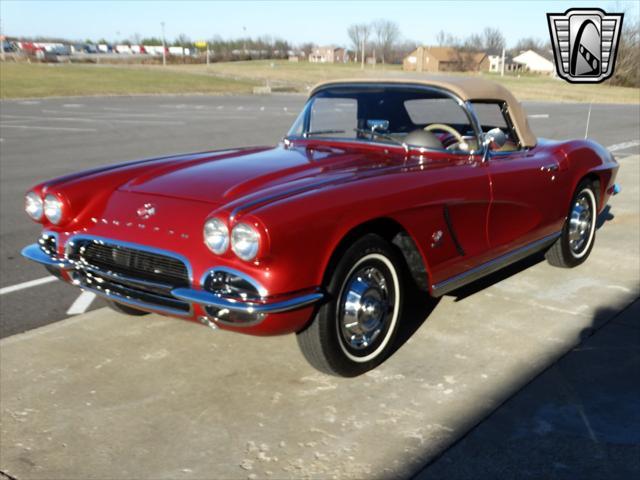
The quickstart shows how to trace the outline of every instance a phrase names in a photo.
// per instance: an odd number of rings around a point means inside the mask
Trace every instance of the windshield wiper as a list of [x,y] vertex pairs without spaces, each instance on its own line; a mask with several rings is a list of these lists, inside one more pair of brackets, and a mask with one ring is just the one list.
[[410,151],[409,150],[409,145],[402,141],[390,135],[378,132],[375,129],[371,130],[359,128],[353,129],[358,133],[366,135],[370,135],[373,140],[373,136],[374,136],[388,140],[403,147],[406,152]]
[[329,129],[325,130],[321,130],[309,131],[303,133],[303,137],[306,138],[310,136],[316,135],[329,134],[338,134],[345,133],[345,131],[343,130],[334,130]]

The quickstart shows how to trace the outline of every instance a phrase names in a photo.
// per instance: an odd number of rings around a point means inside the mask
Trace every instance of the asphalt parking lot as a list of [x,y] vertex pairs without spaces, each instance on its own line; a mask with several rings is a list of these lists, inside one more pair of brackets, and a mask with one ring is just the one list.
[[[52,176],[106,163],[165,154],[275,142],[285,133],[305,99],[300,96],[280,95],[265,97],[163,97],[56,99],[0,103],[0,195],[1,323],[0,378],[2,444],[0,470],[16,478],[332,478],[387,478],[412,475],[438,456],[546,368],[627,309],[639,295],[640,235],[640,107],[594,105],[588,135],[614,151],[621,164],[619,179],[624,192],[612,200],[588,263],[574,270],[557,270],[534,258],[460,295],[446,297],[436,304],[418,305],[411,314],[412,334],[384,366],[357,379],[343,380],[318,375],[305,364],[292,336],[263,339],[210,331],[201,326],[155,316],[132,320],[103,309],[100,300],[76,309],[80,314],[65,320],[80,292],[54,281],[27,287],[23,284],[46,277],[44,270],[19,258],[20,247],[33,241],[39,230],[22,212],[22,194],[32,184]],[[584,137],[588,105],[535,103],[526,105],[536,135],[553,138]],[[538,424],[522,430],[534,438]],[[632,339],[639,332],[637,323],[629,325]],[[42,325],[47,327],[16,335]]]

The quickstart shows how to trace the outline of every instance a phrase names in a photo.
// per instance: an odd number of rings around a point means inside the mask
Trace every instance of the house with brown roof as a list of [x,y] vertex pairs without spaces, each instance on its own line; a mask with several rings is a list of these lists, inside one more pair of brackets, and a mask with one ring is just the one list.
[[428,72],[433,73],[437,72],[466,71],[488,71],[490,63],[487,55],[483,52],[468,52],[451,47],[441,47],[426,46],[418,48],[406,56],[403,61],[403,70],[407,71]]
[[345,49],[340,47],[326,46],[324,47],[314,47],[312,51],[309,56],[309,62],[316,63],[344,63],[348,60],[346,54]]

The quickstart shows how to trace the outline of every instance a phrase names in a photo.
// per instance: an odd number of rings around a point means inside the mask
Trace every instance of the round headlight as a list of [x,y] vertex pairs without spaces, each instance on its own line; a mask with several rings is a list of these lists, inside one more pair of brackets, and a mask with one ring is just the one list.
[[231,245],[232,249],[237,256],[243,260],[250,261],[254,259],[258,253],[260,242],[260,235],[256,229],[245,223],[239,223],[233,228],[231,238]]
[[216,254],[222,254],[227,251],[229,244],[229,233],[227,225],[221,220],[217,218],[212,218],[207,221],[204,226],[203,232],[205,244],[206,244],[208,248]]
[[44,200],[44,213],[46,217],[51,223],[56,224],[60,223],[62,219],[62,203],[56,196],[52,194],[47,194]]
[[42,219],[43,213],[43,202],[40,196],[34,192],[28,192],[25,197],[25,210],[28,215],[34,220],[38,221]]

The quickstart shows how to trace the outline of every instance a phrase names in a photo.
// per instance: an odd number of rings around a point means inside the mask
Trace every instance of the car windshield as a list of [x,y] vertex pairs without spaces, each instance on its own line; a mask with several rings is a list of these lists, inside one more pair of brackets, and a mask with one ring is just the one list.
[[289,139],[318,137],[342,141],[363,141],[432,149],[468,152],[477,148],[476,136],[467,112],[453,96],[439,89],[399,86],[358,85],[354,86],[335,86],[323,89],[312,96],[288,133]]

